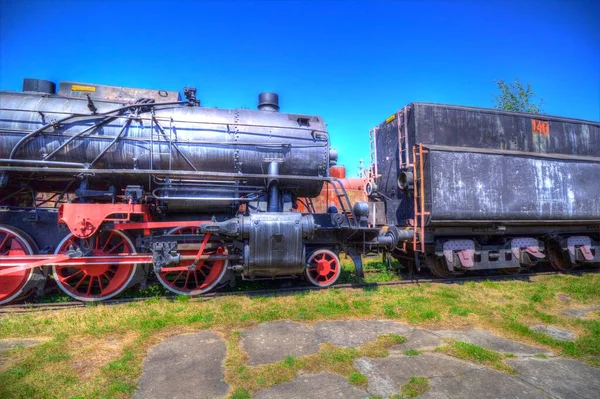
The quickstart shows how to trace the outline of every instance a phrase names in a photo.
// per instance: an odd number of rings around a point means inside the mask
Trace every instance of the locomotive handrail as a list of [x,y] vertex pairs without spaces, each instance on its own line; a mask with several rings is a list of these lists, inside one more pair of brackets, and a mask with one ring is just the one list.
[[[266,128],[272,128],[290,130],[303,130],[324,133],[329,135],[328,131],[323,129],[318,129],[309,127],[293,126],[269,125],[250,123],[237,123],[217,122],[193,120],[187,120],[183,119],[178,121],[180,122],[192,124],[219,125],[227,125],[244,126]],[[44,111],[48,113],[68,115],[68,117],[75,116],[85,116],[94,117],[103,114],[71,114],[66,112]],[[0,111],[8,111],[31,112],[37,113],[39,112],[29,109],[7,108],[0,108]],[[172,105],[174,103],[157,103],[155,104],[144,104],[144,106]],[[169,121],[169,118],[158,115],[155,117],[161,121]],[[138,119],[143,120],[150,121],[152,117],[139,116]],[[187,104],[187,102],[176,102],[178,103]],[[61,123],[58,121],[54,123]],[[137,107],[140,107],[138,103]]]
[[85,167],[85,164],[81,163],[69,162],[58,161],[36,160],[14,159],[9,159],[1,158],[0,163],[17,164],[36,164],[44,166],[54,165],[55,166],[60,166],[81,167]]
[[[113,175],[117,174],[124,175],[146,175],[175,176],[220,178],[229,180],[254,179],[268,179],[270,175],[266,174],[232,173],[224,172],[195,171],[173,170],[128,169],[96,169],[74,168],[48,168],[30,167],[2,166],[2,171],[25,172],[39,172],[46,173],[48,172],[60,174],[71,174],[78,175],[82,173],[97,175]],[[291,175],[277,175],[278,180],[298,180],[332,182],[340,180],[334,177],[313,176]]]
[[72,119],[80,118],[84,119],[96,119],[113,117],[115,113],[119,115],[123,112],[133,108],[140,108],[141,106],[153,108],[157,106],[190,104],[186,101],[178,101],[176,102],[170,102],[146,104],[132,104],[117,108],[113,110],[102,113],[90,114],[72,114],[58,121],[49,123],[38,129],[28,134],[16,143],[9,156],[9,159],[13,159],[20,147],[28,142],[33,138],[47,129],[64,123]]
[[507,155],[515,155],[523,157],[544,158],[563,160],[585,161],[596,162],[600,162],[600,157],[596,157],[583,155],[575,155],[556,153],[549,153],[531,152],[512,150],[488,149],[484,148],[466,147],[452,146],[428,144],[423,144],[423,148],[439,151],[458,152],[480,153],[484,154]]

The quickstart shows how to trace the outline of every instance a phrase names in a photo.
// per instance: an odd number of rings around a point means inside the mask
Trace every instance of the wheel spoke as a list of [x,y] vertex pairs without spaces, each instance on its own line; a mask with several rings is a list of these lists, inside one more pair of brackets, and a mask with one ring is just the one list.
[[121,241],[110,250],[105,253],[109,254],[107,253],[113,253],[114,250],[124,245],[126,243],[123,241]]
[[180,271],[177,275],[172,281],[174,283],[179,280],[179,279],[183,274],[186,271]]
[[110,242],[111,238],[114,236],[114,232],[111,231],[110,235],[109,236],[106,241],[106,242],[103,247],[102,250],[104,253],[106,250],[106,248]]
[[3,240],[1,244],[0,245],[0,250],[2,250],[7,242],[9,238],[9,236],[7,233]]
[[66,281],[81,273],[83,273],[83,270],[79,269],[79,270],[72,274],[64,278],[63,281]]
[[86,275],[84,275],[79,281],[73,288],[75,289],[73,290],[77,290],[79,287],[88,276]]
[[91,293],[92,288],[93,284],[94,278],[93,276],[90,276],[90,279],[86,293],[88,295],[92,294]]

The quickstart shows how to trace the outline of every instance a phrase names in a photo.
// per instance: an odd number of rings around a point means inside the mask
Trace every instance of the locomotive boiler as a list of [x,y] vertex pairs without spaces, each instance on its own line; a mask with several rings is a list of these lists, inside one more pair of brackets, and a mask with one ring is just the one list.
[[[261,92],[257,110],[202,108],[193,88],[185,88],[183,99],[178,92],[62,82],[56,92],[53,82],[25,78],[22,92],[0,92],[0,303],[7,303],[43,286],[49,273],[62,291],[79,300],[104,300],[146,280],[151,271],[166,288],[178,294],[200,294],[235,280],[237,275],[245,279],[284,278],[302,275],[313,284],[324,287],[333,284],[340,275],[339,251],[352,255],[360,274],[360,251],[391,247],[410,235],[391,226],[383,229],[369,226],[367,203],[352,204],[338,178],[328,176],[329,167],[336,164],[337,153],[331,147],[324,121],[318,116],[279,112],[278,94]],[[299,213],[297,199],[316,197],[325,185],[335,192],[341,206],[336,212]]]

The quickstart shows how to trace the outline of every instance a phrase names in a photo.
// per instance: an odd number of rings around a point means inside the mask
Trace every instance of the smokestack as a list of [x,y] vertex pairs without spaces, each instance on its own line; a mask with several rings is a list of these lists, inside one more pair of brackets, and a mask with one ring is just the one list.
[[278,94],[270,92],[264,92],[259,94],[258,98],[259,102],[258,106],[258,110],[262,111],[275,112],[279,112],[279,101]]

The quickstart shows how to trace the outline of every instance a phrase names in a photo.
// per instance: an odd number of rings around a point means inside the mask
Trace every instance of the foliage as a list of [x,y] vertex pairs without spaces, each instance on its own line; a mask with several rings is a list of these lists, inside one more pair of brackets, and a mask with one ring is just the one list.
[[535,93],[528,82],[525,86],[520,82],[518,76],[513,83],[507,83],[502,79],[495,81],[501,94],[494,95],[495,104],[495,108],[510,111],[525,112],[537,114],[543,113],[542,109],[543,103],[543,99],[540,98],[539,105],[534,102]]

